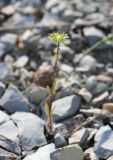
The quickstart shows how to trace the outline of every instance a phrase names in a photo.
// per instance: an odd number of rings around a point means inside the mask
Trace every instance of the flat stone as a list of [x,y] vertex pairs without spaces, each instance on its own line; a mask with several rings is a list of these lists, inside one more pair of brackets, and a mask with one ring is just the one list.
[[95,145],[94,150],[98,157],[103,159],[107,159],[108,158],[112,155],[113,155],[113,142],[112,144],[113,137],[113,133],[112,129],[108,126],[104,126],[100,128],[97,133],[95,137],[95,143],[96,141]]
[[55,149],[57,150],[51,153],[51,159],[54,160],[75,160],[76,157],[76,160],[83,160],[84,155],[82,150],[80,146],[76,144],[72,145],[70,145],[59,149]]
[[69,117],[75,115],[80,106],[81,100],[81,98],[80,97],[75,95],[70,95],[72,96],[67,96],[63,98],[61,98],[57,100],[52,103],[52,108],[54,108],[53,113],[53,119],[56,121],[58,121]]
[[20,155],[21,151],[20,146],[19,148],[20,143],[18,137],[18,131],[16,126],[15,125],[12,120],[10,120],[8,121],[2,125],[0,127],[0,146],[9,151],[16,154]]
[[10,119],[10,116],[4,112],[0,110],[0,126],[4,123]]
[[1,81],[0,83],[0,97],[1,97],[5,90],[5,86]]
[[0,63],[0,76],[1,74],[0,79],[2,81],[6,81],[6,82],[11,80],[13,76],[13,74],[12,67],[9,65],[4,63]]
[[113,82],[113,78],[109,76],[103,75],[98,75],[97,78],[97,80],[102,82],[111,83]]
[[47,89],[38,85],[33,84],[27,89],[26,94],[29,100],[30,101],[34,103],[38,103],[37,104],[41,103],[41,101],[42,101],[47,97],[48,93]]
[[39,148],[35,153],[30,155],[23,159],[24,160],[51,160],[50,157],[50,152],[51,154],[54,150],[55,152],[55,146],[52,142],[51,144],[49,144]]
[[66,146],[67,143],[65,139],[64,138],[61,133],[58,133],[54,136],[55,146],[58,148],[65,146]]
[[87,139],[89,135],[89,131],[85,128],[83,128],[79,130],[72,134],[70,138],[69,139],[69,144],[80,143],[78,144],[83,144],[87,142]]
[[31,113],[25,112],[17,112],[15,113],[11,116],[12,118],[16,123],[18,127],[18,132],[20,133],[18,133],[21,140],[22,147],[25,151],[25,149],[30,150],[36,147],[39,147],[43,145],[47,144],[47,143],[44,133],[44,121],[37,116]]
[[0,100],[0,106],[4,108],[3,109],[7,110],[9,113],[13,113],[17,111],[28,111],[29,109],[29,104],[27,100],[26,100],[18,89],[17,87],[12,84],[10,84],[6,91]]
[[93,105],[94,104],[101,102],[106,99],[107,99],[108,95],[109,97],[109,91],[108,93],[107,91],[103,93],[97,97],[95,97],[92,101]]
[[85,88],[82,88],[78,93],[79,95],[83,97],[83,98],[86,102],[90,102],[92,98],[92,94]]

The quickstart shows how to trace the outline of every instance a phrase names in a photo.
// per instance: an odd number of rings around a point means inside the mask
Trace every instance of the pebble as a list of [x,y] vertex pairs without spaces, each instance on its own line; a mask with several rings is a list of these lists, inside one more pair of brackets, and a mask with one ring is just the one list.
[[21,112],[17,112],[13,114],[12,115],[11,117],[17,125],[18,127],[18,133],[21,140],[22,148],[25,150],[30,150],[36,147],[39,147],[44,145],[48,143],[47,142],[44,134],[44,125],[45,125],[44,121],[37,116],[31,113]]
[[92,104],[96,104],[100,102],[102,102],[102,101],[107,99],[109,95],[109,91],[108,93],[107,91],[103,93],[97,97],[96,97],[92,100]]
[[28,56],[24,55],[20,57],[12,64],[16,67],[19,68],[25,67],[24,66],[28,63],[29,59]]
[[2,96],[5,90],[5,83],[4,85],[1,81],[0,84],[0,98]]
[[113,103],[104,103],[102,106],[103,111],[104,110],[107,110],[113,113]]
[[4,82],[11,81],[9,80],[13,79],[13,73],[12,68],[9,64],[1,63],[0,64],[0,73],[1,77],[0,75],[0,80]]
[[73,71],[74,70],[72,66],[65,64],[61,64],[60,69],[64,72],[69,73],[67,74],[71,74]]
[[26,93],[29,100],[30,101],[37,104],[41,103],[48,95],[48,92],[46,88],[33,84],[27,89]]
[[78,93],[78,95],[82,96],[83,98],[86,102],[90,102],[92,98],[92,94],[85,88],[82,88]]
[[108,83],[112,83],[113,82],[113,78],[109,76],[103,75],[98,75],[97,78],[97,80],[103,82]]
[[27,102],[27,98],[26,100],[18,89],[17,87],[12,84],[10,84],[7,89],[3,95],[0,100],[0,106],[4,109],[10,113],[13,113],[17,111],[29,111],[29,105],[30,105],[28,101]]
[[80,97],[75,95],[70,95],[72,96],[66,96],[68,97],[61,98],[57,100],[52,103],[52,108],[54,108],[53,113],[53,117],[54,121],[59,121],[66,118],[70,117],[76,114],[78,109],[79,109],[81,101],[81,98]]
[[61,133],[56,133],[55,137],[54,135],[55,146],[58,148],[66,146],[67,142],[66,141],[62,135]]
[[113,133],[112,129],[108,126],[104,126],[100,128],[97,133],[95,137],[95,143],[96,141],[95,145],[94,150],[96,154],[99,158],[106,159],[110,157],[113,153],[113,142],[112,144],[113,137]]
[[77,143],[81,145],[83,145],[85,143],[86,144],[87,143],[87,139],[89,135],[89,131],[85,128],[83,128],[73,133],[69,139],[69,144],[72,144]]
[[50,153],[54,152],[55,150],[55,146],[52,142],[51,144],[49,144],[39,148],[35,153],[30,155],[23,159],[24,160],[51,160],[50,157]]
[[77,72],[88,72],[92,70],[95,70],[97,66],[98,63],[97,63],[96,59],[89,55],[88,55],[84,57],[83,57],[80,62],[78,67],[76,69]]
[[113,156],[111,156],[106,160],[113,160]]
[[10,119],[10,116],[4,112],[0,110],[0,126]]
[[17,37],[17,35],[12,33],[8,33],[4,34],[2,37],[1,35],[0,42],[0,57],[2,57],[2,56],[16,47]]
[[77,160],[83,160],[84,155],[82,150],[80,146],[76,144],[72,144],[74,145],[70,145],[59,149],[57,149],[53,152],[51,154],[51,159],[54,160],[67,160],[72,159],[70,160],[75,160],[75,156]]
[[16,154],[20,155],[21,151],[20,146],[20,142],[18,136],[18,130],[16,126],[15,125],[12,120],[10,120],[0,126],[0,146],[9,151]]

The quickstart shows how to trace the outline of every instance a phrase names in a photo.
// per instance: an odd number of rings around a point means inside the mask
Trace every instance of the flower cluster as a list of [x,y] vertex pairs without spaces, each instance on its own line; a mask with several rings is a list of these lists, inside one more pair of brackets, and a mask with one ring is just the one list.
[[68,39],[68,35],[64,33],[60,33],[57,32],[49,34],[49,38],[52,42],[59,43],[63,43],[64,42],[67,37]]

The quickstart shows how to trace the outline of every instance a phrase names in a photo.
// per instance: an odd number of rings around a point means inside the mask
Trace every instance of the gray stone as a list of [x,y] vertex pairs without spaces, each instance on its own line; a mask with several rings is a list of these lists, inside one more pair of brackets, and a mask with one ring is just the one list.
[[61,120],[69,117],[75,115],[80,106],[81,100],[81,98],[80,97],[75,95],[70,95],[72,96],[68,96],[57,100],[52,103],[53,114],[53,118],[55,121],[59,121]]
[[0,146],[11,152],[19,155],[21,152],[21,150],[19,146],[20,144],[18,137],[18,132],[17,128],[13,122],[14,121],[10,120],[8,121],[2,125],[0,127]]
[[64,72],[69,73],[67,74],[71,74],[74,70],[72,66],[65,64],[61,64],[61,65],[60,69]]
[[42,101],[47,97],[48,93],[47,89],[37,85],[33,84],[27,89],[26,93],[29,100],[30,101],[38,104]]
[[7,33],[3,35],[0,39],[0,57],[4,55],[4,54],[8,52],[14,48],[15,48],[17,39],[17,35],[15,34],[9,33]]
[[10,119],[10,116],[4,112],[2,111],[0,111],[0,126],[4,123]]
[[1,81],[0,83],[0,97],[1,97],[5,90],[5,86]]
[[65,146],[66,146],[67,142],[66,141],[62,135],[61,133],[57,133],[54,137],[55,144],[57,148],[59,148]]
[[86,144],[87,140],[87,139],[89,135],[89,131],[85,128],[81,129],[72,134],[70,138],[69,139],[69,144],[79,143],[80,144],[84,144],[84,141]]
[[20,68],[24,67],[28,62],[29,60],[28,56],[24,55],[20,57],[19,57],[14,64],[15,67]]
[[91,93],[95,96],[96,96],[103,93],[103,92],[108,91],[109,91],[110,88],[109,87],[107,84],[100,82],[102,83],[98,83],[96,86],[89,89]]
[[72,145],[71,145],[58,149],[52,153],[51,154],[51,159],[54,160],[76,160],[74,159],[79,160],[83,160],[84,155],[82,150],[80,146],[76,144]]
[[82,58],[80,62],[78,68],[77,66],[76,71],[81,72],[86,72],[96,69],[96,68],[98,65],[96,64],[98,64],[96,60],[96,59],[89,55],[86,55],[86,56]]
[[17,112],[15,113],[11,116],[12,118],[16,123],[18,127],[18,132],[20,133],[18,133],[21,140],[22,148],[25,149],[30,150],[36,147],[37,147],[47,144],[46,139],[44,133],[44,121],[37,116],[31,113],[21,112]]
[[112,155],[113,155],[113,142],[112,144],[113,138],[113,133],[112,129],[108,126],[104,126],[100,128],[95,137],[95,141],[96,143],[94,149],[95,152],[99,158],[106,159]]
[[1,148],[0,149],[0,160],[17,160],[18,156],[15,154],[7,151]]
[[37,151],[33,154],[30,155],[23,159],[26,160],[51,160],[50,157],[50,152],[51,154],[54,150],[55,152],[55,146],[52,142],[51,144],[49,144],[39,148],[38,151]]
[[17,111],[28,111],[29,109],[29,104],[27,100],[23,97],[21,93],[16,86],[15,86],[11,84],[10,84],[8,88],[0,100],[0,106],[1,106],[8,111],[8,112],[13,113]]
[[66,125],[62,123],[57,123],[59,124],[54,124],[53,127],[55,131],[56,135],[58,133],[61,133],[63,137],[66,137],[68,132]]
[[0,76],[1,74],[0,79],[2,81],[6,81],[6,82],[11,80],[13,76],[13,74],[12,67],[9,65],[4,63],[0,63]]

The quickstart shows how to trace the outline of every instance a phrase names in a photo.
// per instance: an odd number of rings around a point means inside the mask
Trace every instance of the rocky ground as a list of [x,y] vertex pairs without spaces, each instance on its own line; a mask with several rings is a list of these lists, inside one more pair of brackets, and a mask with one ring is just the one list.
[[[85,50],[107,35],[112,34],[113,30],[113,0],[0,0],[0,160],[57,160],[113,160],[113,44],[111,40],[103,44],[88,54],[81,58],[84,54]],[[65,32],[70,36],[61,47],[61,60],[58,64],[58,88],[57,97],[52,104],[53,109],[54,137],[52,140],[47,133],[47,117],[44,106],[44,103],[48,96],[48,92],[45,86],[39,85],[47,80],[49,81],[50,67],[53,63],[53,53],[56,47],[54,43],[50,42],[48,38],[48,34],[56,31]],[[39,79],[44,69],[48,69],[48,73],[44,79]]]

